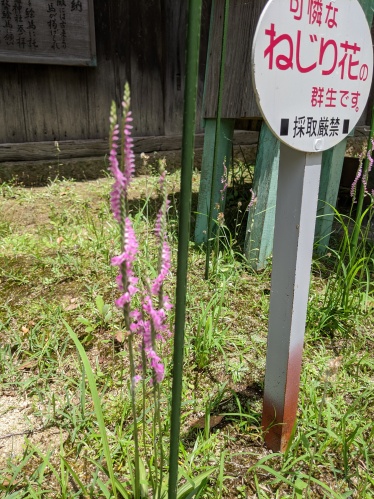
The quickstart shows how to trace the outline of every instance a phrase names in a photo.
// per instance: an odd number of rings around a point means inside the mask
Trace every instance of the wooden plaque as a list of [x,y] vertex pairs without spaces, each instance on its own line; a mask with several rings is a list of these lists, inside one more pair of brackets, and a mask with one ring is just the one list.
[[94,23],[93,0],[0,0],[0,61],[8,62],[95,66],[96,62],[95,35]]

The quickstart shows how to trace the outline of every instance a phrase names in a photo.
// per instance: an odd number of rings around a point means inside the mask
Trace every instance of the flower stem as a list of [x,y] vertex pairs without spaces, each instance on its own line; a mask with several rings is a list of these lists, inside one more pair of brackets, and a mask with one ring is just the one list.
[[137,425],[136,402],[136,398],[135,393],[136,389],[134,380],[135,376],[134,354],[133,349],[133,336],[131,333],[128,340],[129,349],[130,371],[131,381],[130,379],[131,387],[131,402],[133,421],[133,431],[134,447],[135,469],[135,485],[134,489],[135,495],[135,499],[138,499],[140,496],[140,480],[139,457],[139,453],[138,430]]

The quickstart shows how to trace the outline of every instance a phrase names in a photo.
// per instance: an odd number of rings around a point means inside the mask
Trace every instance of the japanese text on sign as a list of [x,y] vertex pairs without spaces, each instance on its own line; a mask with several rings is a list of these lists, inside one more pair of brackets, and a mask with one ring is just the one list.
[[365,107],[370,90],[373,68],[372,40],[368,24],[358,0],[269,0],[261,15],[254,39],[252,56],[254,84],[258,104],[270,128],[282,141],[296,149],[310,152],[325,150],[337,144],[353,129]]
[[75,57],[90,60],[93,56],[93,46],[94,36],[92,10],[92,0],[0,0],[0,60],[12,60],[13,54],[15,62],[19,56],[24,62],[28,55],[32,58],[53,57],[54,53],[57,57]]
[[[368,62],[361,59],[361,45],[354,40],[346,40],[339,43],[334,39],[334,32],[339,26],[339,7],[335,7],[335,2],[322,0],[289,0],[289,11],[293,14],[294,20],[301,21],[305,15],[309,25],[326,26],[327,32],[332,31],[331,35],[308,33],[304,34],[302,29],[297,29],[295,37],[288,33],[278,32],[275,23],[271,23],[264,32],[269,41],[264,53],[264,57],[268,60],[269,71],[275,68],[282,71],[295,70],[300,73],[306,73],[317,72],[327,77],[333,74],[338,74],[341,81],[350,80],[366,81],[369,74]],[[323,105],[327,107],[346,107],[351,97],[352,107],[359,111],[358,99],[360,95],[359,91],[340,90],[339,92],[331,88],[325,91],[324,87],[312,86],[312,106]]]

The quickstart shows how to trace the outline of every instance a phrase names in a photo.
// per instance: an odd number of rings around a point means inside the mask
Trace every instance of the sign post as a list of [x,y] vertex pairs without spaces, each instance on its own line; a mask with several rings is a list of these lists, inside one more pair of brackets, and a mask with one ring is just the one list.
[[362,9],[357,0],[270,0],[261,15],[255,35],[252,54],[254,86],[258,103],[266,122],[281,144],[274,240],[273,259],[263,413],[262,421],[267,445],[274,451],[285,451],[296,419],[314,234],[318,197],[322,152],[336,145],[353,129],[365,107],[372,81],[373,59],[371,35]]

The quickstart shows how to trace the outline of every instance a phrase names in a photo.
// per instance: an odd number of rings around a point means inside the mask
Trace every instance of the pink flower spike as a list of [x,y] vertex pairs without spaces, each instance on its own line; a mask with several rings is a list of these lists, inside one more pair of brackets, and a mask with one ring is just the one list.
[[116,306],[121,309],[123,308],[125,304],[129,303],[130,301],[131,296],[129,292],[126,292],[119,298],[115,301]]
[[131,389],[133,393],[135,389],[137,384],[142,380],[142,377],[140,375],[136,375],[132,378]]
[[160,358],[153,349],[149,349],[146,353],[147,356],[150,360],[151,366],[153,370],[155,375],[155,379],[153,381],[157,382],[155,383],[161,383],[164,378],[165,371],[164,366]]
[[351,186],[350,193],[351,197],[354,198],[356,193],[357,184],[359,180],[362,176],[363,164],[363,156],[361,155],[359,159],[359,167],[357,171],[356,176]]

